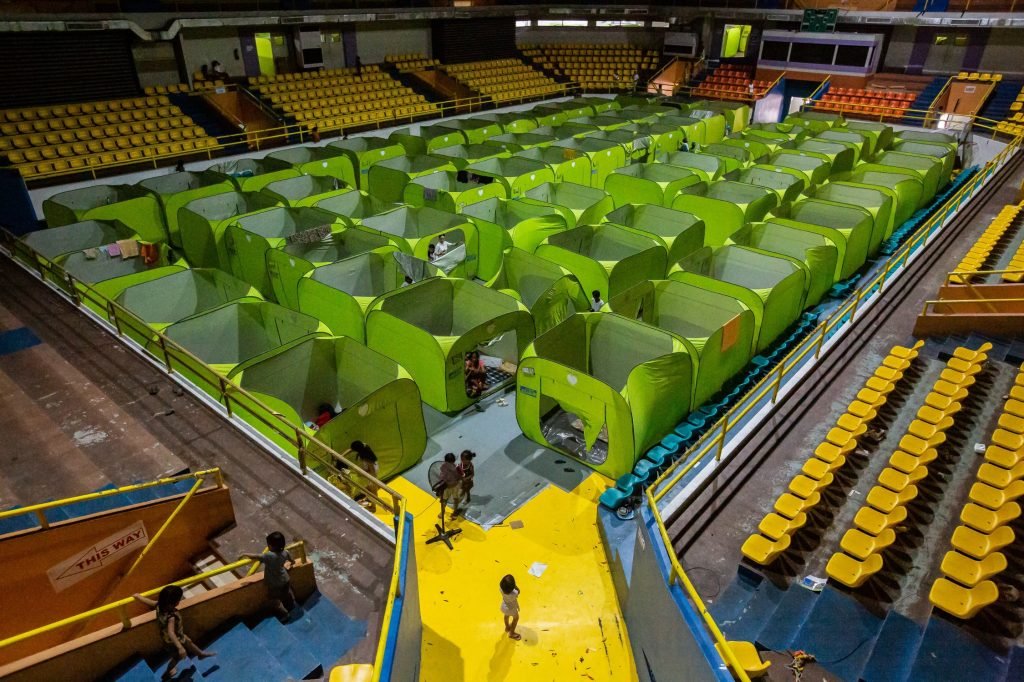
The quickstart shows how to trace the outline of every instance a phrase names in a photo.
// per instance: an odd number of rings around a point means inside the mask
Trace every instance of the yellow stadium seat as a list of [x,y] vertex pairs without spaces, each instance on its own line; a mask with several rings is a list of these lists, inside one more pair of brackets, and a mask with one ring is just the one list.
[[952,546],[957,550],[977,559],[983,559],[991,553],[1000,550],[1013,542],[1015,538],[1013,530],[1007,526],[1000,526],[988,534],[979,532],[962,524],[955,529],[951,541]]
[[971,619],[983,608],[997,601],[999,594],[998,588],[994,582],[986,580],[973,587],[964,587],[944,578],[939,578],[934,583],[928,597],[934,606],[960,619]]
[[906,506],[898,506],[888,513],[883,513],[869,506],[865,506],[859,509],[854,518],[854,525],[869,534],[878,535],[887,529],[897,527],[907,519],[908,512]]
[[[744,641],[727,641],[726,645],[731,651],[738,664],[747,676],[756,677],[762,676],[771,667],[771,662],[762,660],[756,648],[752,643]],[[716,649],[727,665],[731,668],[722,644],[716,643]]]
[[875,485],[871,488],[866,498],[867,504],[879,511],[886,514],[891,513],[896,507],[904,506],[917,497],[918,491],[917,487],[913,485],[909,485],[901,491],[895,492],[884,487]]
[[806,498],[802,498],[787,492],[778,497],[773,507],[775,512],[790,519],[795,519],[799,515],[804,513],[812,509],[820,503],[822,497],[817,493],[813,493]]
[[826,573],[831,578],[850,588],[856,588],[860,586],[883,568],[883,558],[878,554],[872,554],[862,561],[843,553],[836,553],[831,557],[826,566]]
[[1024,495],[1024,480],[1014,480],[1005,488],[998,488],[982,483],[974,483],[969,492],[969,499],[978,504],[993,510],[998,509],[1008,502],[1013,501]]
[[754,562],[761,565],[768,565],[772,563],[789,548],[792,538],[788,535],[782,536],[779,540],[773,541],[760,534],[751,534],[741,547],[741,551],[744,556]]
[[759,524],[758,529],[761,533],[772,540],[777,540],[786,535],[792,535],[806,524],[807,520],[806,514],[801,513],[796,515],[796,517],[791,519],[775,513],[770,513],[763,517]]
[[1008,502],[995,511],[977,504],[968,502],[964,507],[960,515],[961,522],[973,529],[986,534],[992,533],[995,529],[1008,524],[1021,516],[1021,507],[1015,502]]

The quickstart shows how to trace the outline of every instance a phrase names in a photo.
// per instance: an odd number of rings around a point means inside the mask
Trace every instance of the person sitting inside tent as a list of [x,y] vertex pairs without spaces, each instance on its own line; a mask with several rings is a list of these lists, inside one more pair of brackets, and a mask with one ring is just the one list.
[[433,262],[439,258],[439,254],[436,253],[436,245],[432,243],[428,244],[427,255],[428,261]]
[[606,303],[601,299],[601,295],[599,290],[593,290],[592,293],[591,312],[599,312]]
[[314,426],[317,431],[322,428],[339,413],[334,409],[331,405],[324,403],[318,407],[318,415],[314,422]]
[[[350,471],[351,479],[351,485],[346,486],[346,493],[370,512],[376,512],[376,505],[368,494],[376,494],[377,487],[374,481],[378,473],[378,458],[370,446],[359,440],[354,440],[345,452],[341,453],[341,467]],[[354,464],[362,471],[354,471],[345,466],[354,454],[355,458]]]
[[470,351],[466,356],[465,365],[464,369],[467,395],[471,397],[479,397],[486,389],[487,379],[486,368],[481,360],[479,352],[475,351]]
[[446,235],[442,233],[439,236],[435,246],[435,256],[439,258],[447,254],[452,245],[451,243],[446,240]]

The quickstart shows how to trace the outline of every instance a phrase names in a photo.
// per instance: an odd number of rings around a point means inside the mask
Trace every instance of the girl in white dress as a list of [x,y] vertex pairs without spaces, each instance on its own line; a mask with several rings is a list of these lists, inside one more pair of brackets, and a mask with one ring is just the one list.
[[519,605],[518,598],[520,591],[516,585],[513,575],[506,575],[501,580],[499,585],[502,595],[502,599],[501,610],[504,616],[505,630],[513,640],[521,640],[521,635],[515,631],[519,620]]

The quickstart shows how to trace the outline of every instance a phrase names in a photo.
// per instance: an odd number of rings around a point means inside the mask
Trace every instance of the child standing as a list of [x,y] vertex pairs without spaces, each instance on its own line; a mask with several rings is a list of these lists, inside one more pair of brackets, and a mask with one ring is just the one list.
[[456,466],[461,478],[459,493],[455,503],[455,508],[453,512],[453,516],[460,514],[463,503],[468,506],[471,498],[471,491],[474,485],[475,467],[472,461],[477,454],[465,449],[460,455],[460,463]]
[[175,585],[168,585],[161,590],[156,601],[144,597],[139,594],[133,594],[133,598],[151,608],[156,608],[156,618],[160,631],[160,636],[171,659],[162,677],[165,681],[177,676],[177,665],[190,655],[203,659],[214,656],[215,652],[208,652],[201,649],[184,633],[182,618],[177,608],[183,598],[183,589]]
[[505,630],[513,640],[521,640],[521,635],[516,632],[516,627],[519,621],[519,607],[518,598],[520,591],[516,585],[513,575],[506,575],[501,580],[499,585],[502,595],[502,599],[501,610],[504,616]]
[[289,616],[296,606],[296,602],[287,569],[294,565],[294,560],[289,551],[285,548],[286,542],[283,534],[276,531],[269,534],[266,539],[268,549],[261,554],[242,554],[241,557],[262,563],[264,567],[264,583],[267,589],[268,597],[274,605],[275,611],[283,620],[287,620]]

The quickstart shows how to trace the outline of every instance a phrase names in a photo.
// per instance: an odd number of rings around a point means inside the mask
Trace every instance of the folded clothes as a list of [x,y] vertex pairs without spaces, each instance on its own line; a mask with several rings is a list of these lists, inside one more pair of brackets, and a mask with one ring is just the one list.
[[115,257],[121,255],[121,250],[119,245],[116,242],[105,246],[107,255],[111,257]]
[[133,239],[126,239],[122,240],[118,240],[116,243],[121,253],[122,258],[126,259],[139,256],[140,250],[138,241]]
[[99,248],[88,248],[83,251],[85,258],[89,260],[93,260],[97,258],[99,254]]

